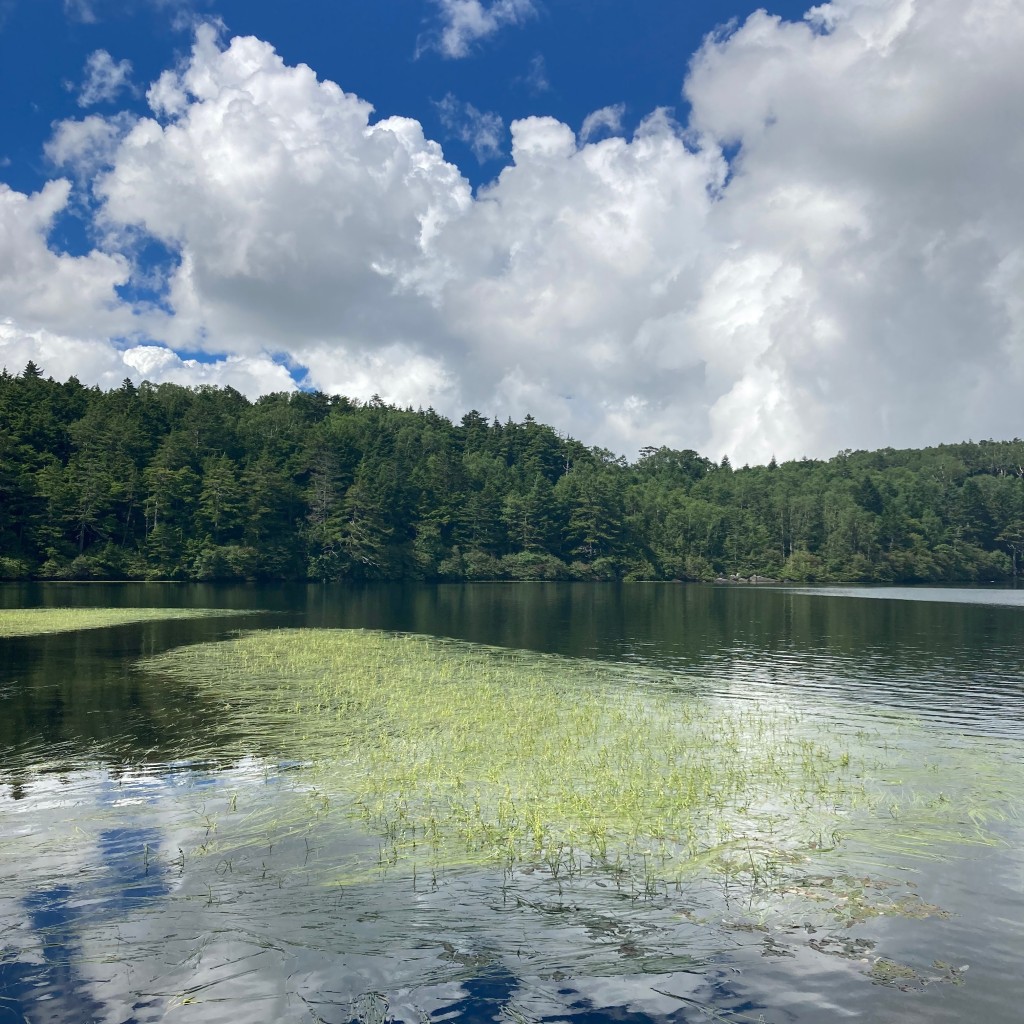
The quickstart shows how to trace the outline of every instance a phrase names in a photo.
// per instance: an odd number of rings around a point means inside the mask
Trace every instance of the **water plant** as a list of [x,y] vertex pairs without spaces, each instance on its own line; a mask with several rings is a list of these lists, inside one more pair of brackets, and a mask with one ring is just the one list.
[[239,615],[238,611],[195,608],[158,608],[43,607],[27,609],[0,609],[0,638],[29,636],[124,625],[141,622],[175,620],[224,615]]
[[815,899],[822,889],[793,883],[833,859],[873,866],[897,856],[939,856],[953,843],[993,843],[992,823],[1016,810],[1024,774],[1012,755],[980,750],[958,735],[942,743],[912,720],[853,708],[803,707],[780,696],[760,701],[712,696],[679,676],[580,659],[567,659],[417,636],[357,630],[282,629],[247,633],[229,640],[178,649],[144,662],[144,670],[184,679],[223,702],[232,732],[245,738],[238,752],[296,764],[318,814],[359,821],[377,839],[373,856],[358,856],[336,870],[333,880],[346,883],[396,870],[417,878],[455,866],[490,864],[568,879],[598,872],[628,896],[644,899],[709,875],[743,901]]
[[[368,990],[360,971],[322,991],[319,979],[339,976],[338,962],[385,965],[389,992],[428,989],[495,970],[539,980],[645,974],[691,978],[718,971],[729,950],[773,961],[811,951],[894,993],[962,983],[965,966],[950,966],[901,943],[879,918],[928,919],[943,932],[942,892],[921,883],[933,871],[922,859],[963,856],[1014,833],[1024,782],[1019,746],[970,737],[898,714],[782,687],[736,688],[649,669],[383,632],[281,629],[178,648],[139,664],[138,687],[154,686],[217,720],[155,758],[116,765],[27,746],[6,760],[19,785],[0,780],[0,921],[11,956],[90,974],[115,1006],[185,1007],[190,1019],[223,1019],[216,1007],[252,1006],[253,979],[268,977],[258,1019],[301,1019],[272,1001],[289,992],[304,1019],[334,1019],[331,1008]],[[741,1018],[666,990],[711,1019]],[[349,1020],[374,1006],[353,1002]]]

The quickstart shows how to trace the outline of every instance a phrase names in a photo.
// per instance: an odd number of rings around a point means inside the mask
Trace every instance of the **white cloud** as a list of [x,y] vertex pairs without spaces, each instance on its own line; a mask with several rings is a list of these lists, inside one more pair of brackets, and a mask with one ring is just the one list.
[[621,103],[601,108],[587,115],[582,124],[579,137],[581,142],[588,142],[596,135],[604,131],[614,135],[622,132],[622,119],[625,112],[625,105]]
[[269,392],[295,390],[296,386],[287,370],[265,354],[247,357],[233,356],[201,362],[194,359],[184,359],[165,347],[153,345],[136,345],[122,348],[107,339],[55,334],[44,329],[25,330],[11,319],[0,319],[0,366],[16,374],[32,359],[46,374],[61,380],[74,376],[87,385],[98,385],[106,389],[115,388],[127,377],[138,383],[147,380],[153,383],[171,382],[191,386],[206,384],[232,387],[253,399]]
[[668,401],[679,408],[679,419],[662,438],[675,440],[703,426],[698,404],[702,356],[679,345],[678,312],[697,297],[702,249],[710,208],[706,184],[719,180],[725,168],[716,153],[692,153],[670,128],[633,139],[614,138],[578,149],[572,129],[550,118],[529,118],[512,124],[513,163],[479,198],[470,213],[446,232],[441,244],[449,265],[459,267],[459,275],[444,288],[447,323],[473,354],[463,373],[475,378],[475,394],[487,389],[476,407],[522,416],[525,401],[534,414],[589,440],[617,448],[632,447],[644,408],[656,410]]
[[112,162],[122,138],[134,125],[137,119],[126,111],[111,117],[104,117],[92,114],[80,120],[68,119],[55,123],[53,134],[45,146],[45,154],[57,167],[69,169],[80,178],[89,179]]
[[[46,242],[53,223],[67,207],[71,188],[66,180],[55,180],[34,196],[0,186],[0,364],[17,373],[31,359],[59,380],[75,374],[85,383],[114,388],[126,377],[193,384],[210,383],[229,385],[253,397],[269,390],[291,390],[296,386],[287,370],[262,351],[224,357],[207,362],[184,360],[163,346],[132,344],[141,331],[139,315],[120,299],[117,289],[131,279],[131,266],[126,256],[94,251],[80,257],[54,252]],[[90,166],[94,160],[94,137],[105,138],[101,120],[93,117],[59,126],[53,155],[83,160]]]
[[536,16],[537,10],[532,0],[491,0],[490,5],[478,0],[434,0],[440,11],[442,26],[437,38],[432,41],[432,46],[445,56],[451,58],[464,58],[471,52],[475,43],[492,36],[503,28],[520,24],[532,17]]
[[106,50],[98,49],[88,56],[85,66],[85,78],[77,102],[81,108],[114,101],[123,90],[131,88],[132,63],[125,59],[116,62]]
[[89,339],[57,334],[44,329],[24,329],[14,319],[0,319],[0,366],[15,375],[31,360],[41,368],[45,375],[61,380],[76,376],[85,383],[110,388],[118,386],[129,373],[115,346],[105,339]]
[[460,102],[453,94],[449,93],[436,104],[442,124],[449,134],[469,146],[479,163],[500,158],[503,152],[506,135],[504,123],[500,116],[492,112],[480,112],[473,104]]
[[219,51],[212,30],[200,32],[191,63],[175,86],[190,97],[188,109],[166,126],[145,118],[124,138],[113,170],[96,182],[96,192],[105,199],[105,224],[143,230],[183,253],[169,292],[176,316],[149,324],[157,339],[185,347],[242,352],[288,348],[297,353],[326,339],[356,338],[366,347],[407,342],[424,334],[422,300],[407,294],[402,282],[429,261],[438,231],[471,202],[469,186],[415,121],[393,117],[369,125],[370,105],[328,82],[320,83],[308,67],[286,68],[269,46],[254,39],[235,39],[227,51]]
[[272,392],[296,390],[296,385],[285,367],[276,362],[267,353],[244,357],[235,355],[209,361],[185,359],[163,346],[146,344],[130,347],[120,353],[123,364],[131,370],[128,375],[137,381],[148,380],[154,383],[170,382],[190,386],[205,384],[231,387],[253,399]]
[[340,394],[365,398],[378,394],[384,401],[401,406],[451,408],[455,382],[441,361],[402,344],[389,345],[373,351],[360,351],[358,345],[348,349],[342,344],[332,343],[312,346],[303,352],[303,362],[309,369],[304,383],[328,394]]
[[527,73],[523,80],[527,88],[533,95],[537,96],[550,91],[551,87],[545,57],[541,54],[537,54],[531,59]]
[[31,329],[42,327],[58,332],[101,334],[122,334],[132,330],[132,314],[122,303],[116,290],[130,279],[130,266],[125,256],[95,251],[76,257],[51,251],[47,238],[54,222],[68,205],[70,186],[66,180],[60,179],[48,183],[38,194],[26,195],[0,183],[0,311]]
[[94,24],[97,20],[91,0],[63,0],[63,5],[65,12],[72,20],[80,22],[84,24]]
[[188,66],[162,77],[149,100],[164,121],[141,119],[124,134],[83,122],[59,128],[51,148],[75,165],[99,150],[110,168],[93,179],[106,238],[150,234],[179,254],[163,312],[126,313],[115,298],[131,267],[115,250],[73,259],[46,248],[47,224],[67,200],[66,182],[34,197],[0,191],[0,307],[26,328],[87,337],[126,336],[253,360],[286,351],[317,387],[434,406],[456,416],[468,408],[520,418],[527,411],[582,439],[631,454],[642,445],[665,443],[742,461],[1020,433],[1019,401],[1024,375],[1024,136],[1013,130],[1024,102],[1024,10],[1009,0],[834,0],[795,24],[758,12],[726,34],[710,37],[691,63],[685,92],[693,110],[685,127],[655,110],[629,138],[592,140],[599,124],[617,133],[614,110],[596,113],[581,135],[549,117],[513,121],[511,162],[478,196],[415,121],[392,117],[370,124],[371,106],[301,66],[288,68],[265,42],[238,38],[222,51],[213,29],[201,29]]
[[183,113],[188,104],[188,97],[182,87],[179,74],[174,71],[169,70],[163,72],[155,83],[151,85],[146,94],[147,101],[150,107],[157,116],[175,117]]
[[1024,325],[1010,310],[1007,285],[1021,254],[1024,207],[1018,185],[1024,164],[1022,136],[1006,130],[1024,98],[1024,70],[1016,56],[1024,42],[1024,12],[1012,3],[892,0],[845,0],[818,8],[808,24],[788,24],[759,11],[726,40],[709,40],[692,64],[686,92],[694,107],[693,127],[719,141],[741,143],[735,178],[715,213],[715,238],[731,255],[719,262],[719,274],[754,267],[729,287],[735,311],[714,315],[715,289],[706,288],[700,333],[722,347],[747,351],[747,366],[710,412],[714,444],[764,457],[774,445],[785,453],[1018,433],[1010,396],[1021,384]]

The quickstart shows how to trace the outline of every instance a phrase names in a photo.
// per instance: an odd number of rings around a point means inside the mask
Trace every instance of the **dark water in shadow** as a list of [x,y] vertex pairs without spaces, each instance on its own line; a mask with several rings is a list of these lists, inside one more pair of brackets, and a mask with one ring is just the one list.
[[[914,714],[938,735],[962,734],[1004,745],[1024,744],[1024,592],[797,590],[664,585],[499,584],[379,587],[130,585],[15,585],[0,587],[0,607],[119,606],[209,607],[251,613],[0,641],[0,881],[0,1021],[156,1021],[493,1021],[701,1021],[710,1019],[809,1022],[836,1020],[935,1022],[1020,1020],[1020,955],[1024,948],[1024,838],[1018,820],[995,823],[1007,844],[973,849],[939,862],[905,859],[878,869],[944,912],[919,919],[882,915],[847,929],[829,921],[751,921],[742,907],[728,908],[730,926],[710,928],[685,916],[703,894],[642,899],[591,888],[568,893],[544,879],[518,878],[513,893],[480,872],[430,880],[413,889],[381,883],[328,890],[316,886],[317,868],[357,839],[325,833],[231,854],[201,876],[174,853],[234,791],[258,791],[271,808],[288,772],[209,756],[230,727],[220,709],[187,683],[156,686],[132,667],[141,658],[243,629],[306,626],[401,630],[568,656],[646,665],[703,681],[709,693],[763,702],[780,695],[812,708],[818,703]],[[91,818],[88,843],[76,838],[75,815]]]

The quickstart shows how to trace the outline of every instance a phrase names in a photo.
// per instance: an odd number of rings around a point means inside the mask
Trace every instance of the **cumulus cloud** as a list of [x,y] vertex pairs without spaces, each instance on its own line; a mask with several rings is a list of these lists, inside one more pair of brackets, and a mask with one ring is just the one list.
[[189,99],[183,88],[179,74],[174,71],[169,70],[162,73],[156,82],[151,85],[146,94],[147,102],[155,115],[171,118],[178,116],[186,109]]
[[246,357],[234,355],[206,361],[182,358],[176,353],[162,346],[147,344],[128,347],[119,354],[134,381],[147,380],[154,383],[170,382],[190,386],[205,384],[231,387],[253,399],[267,393],[296,390],[296,386],[288,370],[266,354]]
[[95,251],[76,257],[50,250],[47,240],[53,223],[68,205],[71,187],[66,179],[49,182],[39,193],[27,195],[0,183],[0,311],[29,328],[44,327],[50,330],[99,334],[119,334],[132,330],[132,316],[120,300],[117,289],[130,279],[130,266],[126,256]]
[[304,383],[329,394],[341,394],[365,398],[377,395],[387,402],[401,406],[451,408],[455,385],[452,375],[440,360],[402,344],[388,345],[372,351],[361,350],[357,344],[350,347],[332,343],[312,346],[303,352],[303,361],[308,370]]
[[449,93],[436,104],[441,122],[449,135],[468,145],[479,163],[501,158],[506,134],[503,118],[492,112],[481,112],[472,104],[459,101],[453,94]]
[[0,367],[16,374],[32,359],[45,374],[63,380],[73,376],[90,385],[96,384],[107,389],[117,387],[126,377],[137,383],[147,380],[153,383],[171,382],[191,386],[206,384],[232,387],[251,398],[272,392],[295,390],[296,386],[287,369],[265,355],[250,357],[231,356],[201,362],[195,359],[184,359],[165,347],[149,344],[120,347],[107,339],[56,334],[44,329],[25,329],[11,319],[0,319]]
[[601,108],[587,115],[582,124],[579,137],[582,142],[590,141],[595,135],[605,132],[612,134],[619,134],[622,129],[622,119],[625,112],[625,105],[621,103]]
[[[596,112],[579,135],[553,118],[529,117],[511,123],[511,159],[496,180],[476,194],[416,121],[394,117],[373,122],[370,105],[303,67],[287,67],[266,42],[238,38],[222,49],[214,29],[201,29],[187,65],[164,75],[149,93],[154,115],[105,134],[98,124],[59,128],[51,147],[74,167],[102,152],[105,170],[89,171],[101,207],[96,221],[112,250],[74,259],[46,247],[48,224],[67,200],[67,183],[54,183],[36,197],[0,191],[0,304],[28,329],[88,337],[131,328],[148,342],[257,362],[286,351],[314,386],[460,413],[471,407],[518,418],[528,411],[573,435],[630,454],[648,443],[688,447],[740,461],[1020,433],[1018,410],[1024,371],[1024,139],[1012,130],[1024,99],[1024,12],[1009,0],[833,0],[794,23],[761,12],[707,40],[691,61],[684,88],[691,112],[685,126],[656,110],[626,139],[614,109]],[[149,235],[174,252],[163,310],[139,310],[129,325],[114,293],[132,271],[116,242]]]
[[[512,123],[512,162],[463,219],[444,234],[445,256],[462,271],[444,291],[449,327],[465,338],[473,359],[470,371],[487,384],[489,403],[529,409],[542,418],[567,426],[578,436],[633,446],[629,423],[649,417],[668,400],[679,410],[672,438],[702,426],[693,402],[701,375],[701,353],[679,342],[673,318],[698,295],[700,265],[709,212],[707,183],[724,177],[725,166],[717,152],[691,152],[679,135],[667,128],[628,140],[614,138],[578,149],[572,129],[551,118],[528,118]],[[470,345],[474,337],[488,342]]]
[[85,66],[85,77],[77,101],[81,108],[114,101],[123,90],[131,88],[132,63],[126,59],[115,61],[106,50],[98,49],[88,56]]
[[370,123],[371,105],[328,82],[320,82],[308,67],[287,68],[269,45],[254,39],[235,39],[226,51],[219,50],[213,30],[201,30],[190,63],[173,87],[189,97],[188,107],[166,125],[144,118],[125,136],[112,169],[96,181],[95,192],[104,199],[103,225],[141,231],[180,251],[182,257],[169,286],[174,317],[151,325],[159,340],[194,349],[211,344],[216,351],[296,350],[330,339],[357,338],[365,347],[406,342],[431,329],[429,312],[408,288],[430,264],[439,231],[472,202],[469,186],[416,121],[395,117]]
[[776,437],[789,454],[802,442],[809,450],[1017,433],[1010,396],[1021,384],[1024,333],[1008,282],[1019,273],[1024,206],[1018,184],[1024,165],[1024,142],[1006,129],[1024,97],[1024,70],[1015,56],[1024,42],[1024,13],[1011,3],[887,0],[839,0],[813,10],[805,24],[790,24],[759,11],[726,39],[709,39],[692,64],[685,91],[693,107],[692,128],[718,142],[739,144],[736,174],[716,212],[714,238],[725,250],[716,269],[730,308],[717,310],[716,289],[705,288],[695,322],[702,335],[726,349],[746,352],[745,367],[709,412],[714,442],[763,457]]
[[40,328],[22,328],[13,318],[0,319],[0,367],[16,375],[31,359],[47,374],[61,380],[74,376],[85,382],[109,388],[116,387],[129,373],[115,346],[105,339],[91,339],[59,334]]
[[429,43],[447,58],[462,58],[468,56],[476,42],[492,36],[505,27],[518,25],[537,14],[533,0],[491,0],[490,5],[478,0],[435,0],[441,16],[441,30]]
[[111,165],[121,139],[138,120],[128,112],[122,112],[109,118],[93,114],[80,120],[66,119],[55,124],[53,134],[44,147],[46,155],[57,167],[69,170],[81,179],[89,180],[100,170]]

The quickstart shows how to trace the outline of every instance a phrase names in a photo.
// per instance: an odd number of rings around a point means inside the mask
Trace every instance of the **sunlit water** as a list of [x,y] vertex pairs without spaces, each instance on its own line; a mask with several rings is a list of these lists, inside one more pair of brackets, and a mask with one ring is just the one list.
[[[407,874],[382,863],[376,877],[338,886],[339,867],[378,848],[378,837],[320,810],[299,766],[236,753],[246,742],[226,712],[193,688],[156,682],[134,668],[140,659],[243,629],[296,625],[393,629],[640,666],[717,699],[783,706],[844,724],[915,721],[914,742],[938,763],[964,743],[1014,767],[1024,745],[1024,654],[1021,591],[824,588],[805,590],[656,586],[500,585],[374,588],[103,586],[0,587],[0,605],[193,606],[262,611],[227,619],[158,623],[0,642],[0,1021],[365,1021],[535,1021],[688,1020],[996,1022],[1019,1021],[1019,959],[1024,946],[1024,836],[1017,817],[986,824],[1002,843],[915,851],[894,832],[893,850],[827,850],[784,891],[735,893],[717,879],[647,887],[599,873],[556,876],[542,864]],[[305,829],[284,828],[296,806],[308,809]]]

